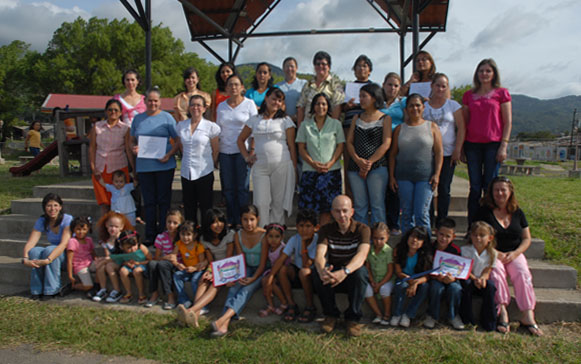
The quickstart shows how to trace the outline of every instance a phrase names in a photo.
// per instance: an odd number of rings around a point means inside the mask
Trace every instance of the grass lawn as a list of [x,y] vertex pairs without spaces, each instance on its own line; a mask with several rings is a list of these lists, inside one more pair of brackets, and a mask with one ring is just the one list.
[[342,330],[327,336],[316,331],[304,329],[299,325],[279,324],[264,326],[253,326],[243,322],[234,323],[232,333],[221,339],[212,339],[208,334],[208,323],[204,320],[200,329],[191,329],[178,326],[173,315],[146,314],[135,312],[33,302],[22,297],[0,298],[0,311],[2,315],[0,322],[0,345],[13,347],[29,342],[48,349],[70,348],[74,350],[112,355],[127,355],[170,363],[380,363],[388,362],[417,363],[487,363],[491,362],[514,363],[577,363],[581,354],[581,323],[564,323],[544,326],[546,337],[535,338],[514,329],[510,335],[470,331],[456,332],[446,329],[427,330],[419,329],[391,329],[370,331],[357,338],[347,338]]

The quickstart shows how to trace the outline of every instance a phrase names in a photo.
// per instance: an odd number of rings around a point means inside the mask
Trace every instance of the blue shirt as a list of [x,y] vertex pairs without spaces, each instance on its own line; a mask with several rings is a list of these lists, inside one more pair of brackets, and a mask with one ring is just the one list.
[[[251,88],[246,91],[245,96],[246,97],[253,100],[259,110],[265,98],[266,94],[269,90],[271,88],[267,88],[263,93],[259,93],[258,90],[254,89],[255,88]],[[274,87],[279,88],[276,85],[272,87]]]
[[297,112],[297,103],[301,93],[302,89],[307,81],[303,79],[296,78],[294,82],[290,84],[285,81],[280,82],[276,84],[285,94],[285,103],[286,109],[285,111],[287,115],[293,117]]
[[[150,116],[146,113],[139,114],[134,118],[131,126],[130,135],[139,141],[139,136],[150,136],[167,138],[166,149],[164,154],[171,150],[170,138],[176,138],[177,136],[175,119],[168,112],[162,111],[158,115]],[[158,159],[140,158],[136,158],[136,172],[154,172],[175,169],[176,163],[174,155],[165,163],[161,163]]]
[[417,265],[418,259],[418,254],[417,252],[411,257],[407,256],[405,267],[402,269],[403,273],[404,273],[410,276],[414,274],[416,265]]
[[385,107],[379,110],[383,113],[390,116],[392,120],[392,132],[399,125],[403,123],[404,117],[404,110],[406,106],[406,99],[405,97],[401,99],[394,101],[389,107]]
[[[293,257],[293,264],[299,269],[303,268],[302,263],[302,240],[300,234],[294,234],[288,241],[283,251],[283,253],[289,257]],[[307,254],[309,258],[314,260],[315,256],[318,237],[318,233],[315,233],[311,242],[307,247]]]
[[61,239],[64,228],[68,227],[72,221],[73,217],[68,214],[64,214],[63,218],[59,226],[59,230],[57,234],[52,230],[50,225],[46,231],[44,227],[45,218],[41,217],[37,220],[34,226],[34,230],[48,234],[47,235],[47,239],[51,245],[56,245],[60,244]]
[[134,185],[131,183],[126,183],[120,191],[113,184],[106,184],[106,190],[111,193],[111,210],[117,212],[124,214],[130,213],[136,211],[136,207],[131,193],[134,189]]

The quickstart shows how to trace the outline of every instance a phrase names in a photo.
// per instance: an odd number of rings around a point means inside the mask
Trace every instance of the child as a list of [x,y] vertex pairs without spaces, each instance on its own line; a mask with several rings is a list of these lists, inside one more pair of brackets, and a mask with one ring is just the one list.
[[[454,329],[459,330],[464,329],[464,325],[458,313],[462,292],[462,285],[451,274],[445,275],[432,275],[429,284],[429,299],[428,314],[424,322],[424,326],[430,329],[434,327],[439,318],[440,310],[440,304],[442,296],[445,292],[446,299],[448,303],[448,319],[450,324]],[[455,222],[450,218],[445,218],[437,222],[436,240],[432,246],[433,255],[437,250],[456,255],[460,255],[460,248],[453,243],[455,236]]]
[[[289,239],[280,256],[268,274],[265,279],[272,280],[277,276],[288,303],[288,308],[286,313],[282,318],[289,323],[297,318],[298,322],[305,323],[310,322],[315,318],[316,312],[313,299],[313,291],[311,274],[312,272],[311,268],[314,261],[318,236],[316,232],[319,229],[317,213],[311,209],[302,209],[297,212],[296,222],[297,234]],[[294,300],[292,294],[292,288],[302,286],[305,296],[306,306],[299,316],[299,309]],[[293,258],[291,264],[285,264],[289,257]]]
[[135,188],[135,180],[133,184],[127,183],[125,172],[121,170],[115,170],[112,175],[112,184],[106,184],[102,178],[98,181],[105,187],[107,191],[111,193],[111,210],[117,212],[124,214],[128,218],[132,225],[135,225],[136,219],[136,208],[134,200],[131,193]]
[[[74,218],[70,226],[71,230],[74,234],[69,241],[67,248],[67,266],[68,274],[73,290],[89,291],[93,288],[93,284],[91,276],[91,272],[95,272],[96,268],[96,264],[95,259],[96,257],[92,238],[86,235],[91,232],[91,223],[88,217],[83,216]],[[78,281],[73,277],[78,275]]]
[[174,250],[174,241],[176,240],[178,227],[184,222],[184,217],[179,209],[170,209],[166,216],[166,231],[157,235],[154,243],[155,249],[155,257],[148,263],[149,279],[149,290],[151,295],[144,307],[149,308],[153,307],[159,300],[158,283],[161,281],[163,291],[167,296],[167,300],[163,306],[164,310],[174,309],[176,300],[175,295],[172,289],[173,275],[175,268],[173,264],[174,256],[172,255]]
[[207,312],[204,308],[213,301],[219,289],[213,286],[213,279],[212,268],[209,264],[216,260],[220,260],[233,255],[234,247],[233,241],[235,232],[227,228],[227,221],[226,216],[222,211],[213,208],[206,211],[204,215],[202,229],[202,237],[201,241],[204,246],[209,267],[203,274],[197,289],[194,304],[189,310],[183,305],[178,305],[178,321],[188,326],[199,327],[198,320],[199,316]]
[[234,242],[237,254],[244,254],[246,266],[246,277],[242,278],[235,284],[229,284],[230,287],[224,308],[224,314],[211,324],[213,330],[212,335],[216,337],[223,336],[227,334],[230,321],[236,315],[238,315],[255,292],[260,286],[261,282],[260,278],[266,266],[268,251],[268,245],[263,243],[263,239],[265,230],[258,226],[259,218],[258,208],[253,205],[248,205],[241,208],[241,218],[242,228],[235,236]]
[[[391,313],[391,293],[393,289],[393,254],[392,249],[387,243],[389,239],[389,229],[386,224],[382,222],[377,222],[372,228],[371,235],[373,243],[373,248],[369,252],[366,263],[370,282],[367,287],[365,295],[367,302],[376,316],[372,323],[384,325],[389,325],[389,321]],[[375,298],[378,293],[381,296],[385,313],[382,315]]]
[[[120,287],[118,273],[119,268],[115,262],[111,261],[109,254],[116,253],[116,242],[123,230],[133,230],[133,226],[124,215],[113,211],[108,211],[97,223],[100,244],[104,251],[104,257],[101,259],[97,258],[96,271],[97,280],[100,286],[100,290],[92,297],[93,301],[100,302],[104,299],[109,303],[117,302],[122,298]],[[108,296],[106,286],[107,276],[109,276],[113,289]]]
[[[474,261],[471,273],[468,280],[464,281],[462,287],[463,291],[462,295],[461,314],[464,323],[475,324],[472,307],[472,298],[473,294],[480,294],[483,298],[480,316],[480,322],[483,328],[487,331],[494,331],[496,324],[496,307],[494,299],[496,288],[493,282],[490,278],[491,271],[495,266],[496,259],[495,240],[495,231],[488,223],[481,221],[476,221],[470,227],[469,233],[471,244],[461,247],[461,256],[470,258]],[[508,324],[504,323],[503,328],[507,329]]]
[[[277,315],[282,315],[286,310],[288,308],[286,299],[274,276],[269,276],[270,270],[267,270],[262,280],[263,291],[267,302],[267,306],[258,312],[260,317],[265,317],[274,312]],[[268,245],[268,258],[271,265],[273,265],[280,257],[285,246],[283,239],[286,227],[276,223],[271,223],[265,227],[266,233],[265,237]],[[273,296],[273,292],[282,304],[278,307],[274,308]],[[287,259],[283,262],[284,266],[289,264],[291,260]]]
[[[394,311],[390,323],[393,326],[401,326],[406,328],[410,326],[411,320],[415,317],[417,310],[425,299],[428,292],[427,275],[421,277],[403,282],[403,279],[407,278],[414,274],[423,272],[430,269],[432,264],[432,258],[430,254],[429,241],[429,234],[426,228],[421,226],[416,226],[404,234],[395,249],[394,257],[395,265],[395,270],[397,278],[394,290]],[[410,301],[405,312],[403,312],[403,307],[405,296],[410,297]]]
[[24,146],[25,151],[30,150],[31,154],[35,157],[40,153],[40,148],[45,148],[41,141],[41,134],[40,132],[42,129],[41,123],[38,121],[33,121],[29,128],[29,131],[25,139]]
[[147,302],[147,296],[145,295],[143,277],[146,272],[147,266],[152,257],[147,247],[140,243],[138,232],[131,230],[126,230],[122,232],[117,240],[118,250],[123,253],[119,254],[113,254],[109,257],[120,267],[119,272],[126,294],[121,298],[119,302],[125,304],[130,303],[132,299],[132,289],[129,277],[132,273],[134,276],[139,295],[138,304],[143,304]]
[[[186,221],[178,227],[178,231],[179,239],[176,243],[173,253],[174,258],[173,263],[177,270],[173,276],[174,283],[178,296],[178,304],[183,304],[185,308],[191,307],[192,303],[185,291],[184,286],[184,282],[190,281],[191,288],[194,295],[196,294],[198,282],[203,272],[207,265],[205,254],[205,249],[199,240],[200,236],[199,230],[192,221]],[[177,258],[179,255],[180,261]]]

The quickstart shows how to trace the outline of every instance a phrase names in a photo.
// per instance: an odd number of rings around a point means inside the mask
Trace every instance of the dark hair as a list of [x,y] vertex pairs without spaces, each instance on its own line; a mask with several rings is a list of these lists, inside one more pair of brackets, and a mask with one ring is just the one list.
[[414,59],[414,63],[416,58],[420,55],[425,55],[428,59],[430,61],[430,65],[431,65],[424,78],[424,75],[420,73],[420,81],[424,80],[422,79],[427,79],[431,81],[432,78],[436,71],[436,66],[433,58],[429,52],[421,50],[416,55]]
[[313,60],[313,65],[316,65],[317,61],[324,60],[326,60],[329,66],[330,69],[331,67],[331,57],[327,52],[323,51],[319,51],[314,55]]
[[141,78],[139,72],[134,69],[128,69],[123,73],[122,78],[122,84],[124,84],[125,79],[126,75],[130,74],[134,74],[135,75],[138,82],[138,86],[141,82]]
[[259,88],[258,81],[256,77],[256,72],[258,72],[259,68],[263,66],[266,66],[268,70],[269,75],[271,76],[268,81],[267,84],[267,88],[269,88],[273,87],[273,83],[272,72],[271,68],[269,64],[265,62],[261,62],[256,66],[255,71],[252,82],[252,86],[256,91]]
[[44,218],[44,231],[47,232],[50,226],[50,219],[46,212],[46,206],[49,202],[53,201],[58,203],[62,207],[52,227],[56,227],[60,225],[62,221],[64,216],[63,208],[63,202],[61,198],[58,194],[52,193],[48,193],[43,197],[42,204],[43,214],[40,216]]
[[133,230],[125,230],[120,233],[120,236],[116,239],[116,243],[115,243],[117,251],[117,252],[121,251],[121,247],[124,246],[130,246],[132,247],[136,245],[139,245],[139,234],[137,231]]
[[[199,73],[196,68],[192,67],[189,67],[185,70],[184,71],[182,76],[184,81],[188,78],[193,74],[195,74],[198,78],[198,84],[196,85],[196,89],[199,90],[201,90],[199,83],[200,78]],[[187,89],[186,87],[186,91],[187,93]]]
[[368,83],[361,87],[360,92],[362,91],[365,92],[371,96],[375,100],[374,105],[375,108],[378,109],[382,108],[384,103],[383,90],[378,84],[374,83]]
[[127,182],[126,176],[124,171],[122,170],[115,170],[112,174],[112,176],[113,178],[118,177],[123,177],[125,182]]
[[308,208],[304,209],[302,209],[298,210],[296,218],[296,223],[297,225],[302,222],[311,222],[315,227],[318,223],[318,216],[316,212],[312,209]]
[[37,123],[39,123],[40,127],[40,130],[43,130],[42,123],[40,121],[36,120],[37,121],[32,121],[29,127],[29,130],[33,130],[34,129],[34,125]]
[[179,239],[180,241],[180,235],[183,233],[192,233],[194,236],[194,240],[198,240],[200,235],[199,227],[193,222],[188,220],[187,220],[186,221],[179,225],[176,236],[174,243],[176,243]]
[[274,230],[278,231],[283,237],[286,229],[286,227],[285,225],[281,225],[277,223],[271,223],[267,225],[263,228],[266,230],[265,234],[269,232],[270,230]]
[[115,103],[116,104],[119,106],[120,111],[124,110],[123,109],[122,105],[120,101],[116,99],[110,99],[106,102],[105,109],[106,110],[107,110],[111,104]]
[[451,218],[447,217],[437,221],[436,225],[436,229],[445,228],[451,229],[455,230],[456,226],[456,224],[454,220]]
[[287,62],[293,61],[298,68],[298,63],[296,59],[294,57],[290,56],[286,58],[285,58],[282,64],[283,64],[283,68],[284,66]]
[[242,207],[241,206],[240,212],[240,216],[241,216],[246,213],[248,213],[252,214],[257,217],[260,217],[259,212],[258,207],[252,204],[249,204]]
[[321,92],[321,93],[316,94],[313,98],[311,102],[309,113],[312,115],[316,114],[315,113],[315,106],[319,98],[322,97],[326,100],[328,108],[327,113],[328,116],[331,116],[331,111],[332,107],[331,106],[331,102],[329,98],[325,93]]
[[109,219],[113,218],[117,218],[121,220],[123,224],[123,229],[128,230],[133,230],[134,227],[125,215],[114,211],[109,211],[100,218],[97,223],[97,229],[98,235],[100,240],[105,241],[109,238],[109,234],[107,230],[106,223]]
[[[202,223],[202,237],[206,242],[210,242],[215,239],[221,240],[226,235],[228,230],[227,226],[228,226],[226,215],[220,210],[215,208],[211,208],[206,211],[203,218]],[[224,224],[223,230],[217,236],[213,230],[212,232],[211,225],[217,220]]]
[[354,71],[358,63],[362,61],[366,63],[368,66],[370,71],[372,71],[373,68],[371,60],[365,55],[361,54],[363,55],[358,56],[353,65],[352,70]]
[[[270,97],[270,95],[274,93],[276,97],[280,99],[285,100],[285,95],[283,91],[278,88],[272,87],[267,92],[265,96],[265,99],[261,106],[259,110],[259,114],[262,115],[267,112],[268,108],[266,100],[266,98]],[[273,117],[273,119],[280,118],[282,118],[286,116],[285,109],[284,111],[282,108],[277,111]]]
[[402,269],[405,267],[407,260],[407,255],[409,250],[408,241],[410,237],[414,236],[423,241],[422,247],[418,251],[418,260],[414,270],[415,273],[419,273],[431,268],[432,258],[430,244],[429,245],[430,239],[428,231],[424,226],[416,226],[405,233],[397,245],[395,249],[394,259],[395,263],[400,265]]
[[223,67],[229,67],[233,72],[233,74],[236,74],[236,68],[234,64],[229,62],[225,62],[220,65],[216,73],[215,74],[215,78],[218,90],[225,93],[226,81],[222,80],[220,74]]
[[146,90],[145,94],[145,98],[148,99],[150,94],[153,93],[157,93],[160,97],[161,99],[161,92],[159,87],[157,86],[152,86],[152,87],[147,90]]
[[488,65],[492,68],[494,73],[493,78],[491,84],[493,88],[497,88],[501,87],[500,74],[499,76],[498,68],[496,62],[491,58],[481,60],[477,66],[473,77],[474,91],[478,91],[480,89],[481,85],[480,81],[478,77],[478,71],[480,67],[484,65]]
[[512,215],[519,207],[518,202],[515,195],[514,185],[510,179],[504,176],[497,176],[490,182],[485,193],[485,194],[480,203],[483,206],[485,206],[492,210],[498,207],[494,200],[493,194],[493,190],[494,184],[503,182],[507,184],[510,191],[510,195],[508,199],[506,208],[508,213]]
[[379,231],[379,232],[383,231],[387,232],[388,238],[390,234],[389,227],[383,222],[377,222],[371,227],[371,231],[372,235],[375,231]]
[[425,103],[425,98],[419,94],[418,93],[414,93],[410,95],[409,95],[406,100],[406,110],[410,104],[410,101],[413,99],[419,99],[422,105]]
[[91,217],[87,216],[78,216],[73,219],[70,225],[70,229],[72,233],[77,226],[84,226],[84,225],[88,226],[89,232],[90,233],[92,233],[92,221]]

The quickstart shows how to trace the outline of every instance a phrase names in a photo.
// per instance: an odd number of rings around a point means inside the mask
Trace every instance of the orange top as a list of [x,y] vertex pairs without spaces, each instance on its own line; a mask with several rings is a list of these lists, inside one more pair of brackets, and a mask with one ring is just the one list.
[[189,266],[193,266],[199,263],[199,255],[205,252],[204,246],[198,241],[195,242],[192,249],[188,249],[186,244],[179,240],[177,243],[178,250],[181,257],[184,265]]

